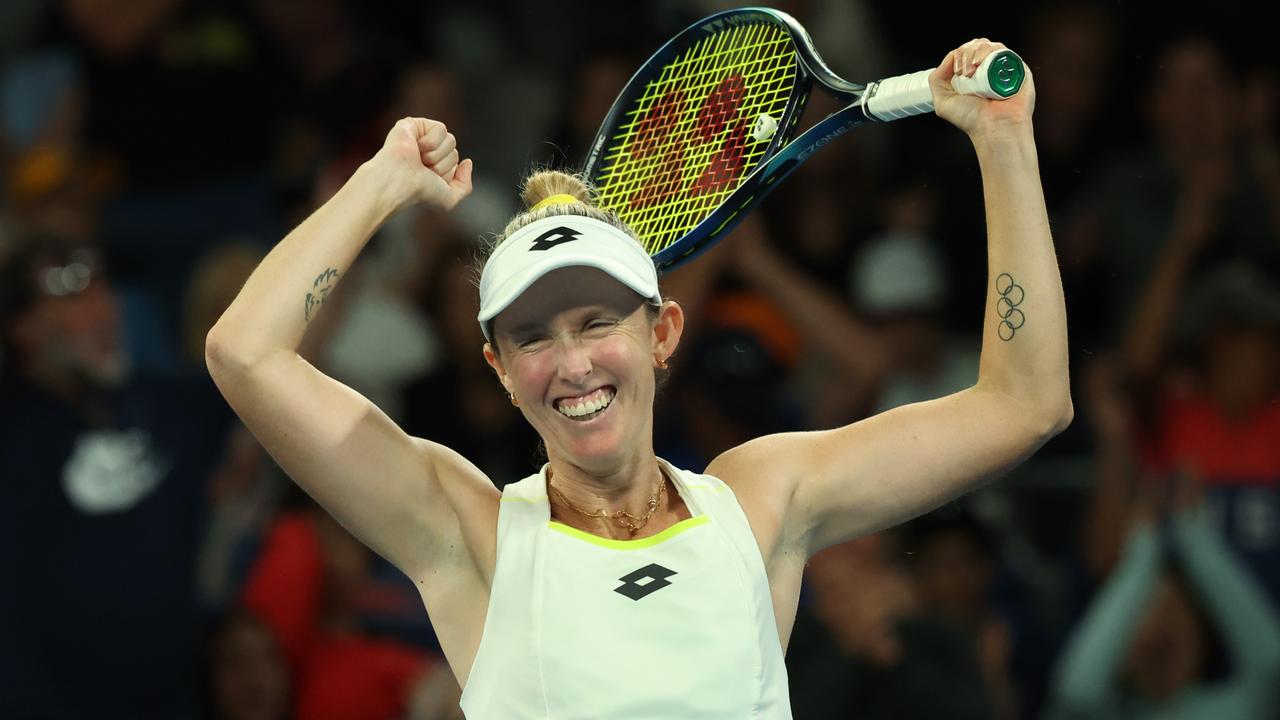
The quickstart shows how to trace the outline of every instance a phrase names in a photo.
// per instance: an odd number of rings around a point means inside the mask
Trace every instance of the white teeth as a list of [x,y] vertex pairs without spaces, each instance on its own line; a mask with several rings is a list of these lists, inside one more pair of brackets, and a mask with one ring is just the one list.
[[562,404],[557,408],[561,413],[572,418],[580,417],[601,411],[611,403],[614,397],[614,393],[608,390],[601,390],[592,393],[593,397],[591,399],[579,401],[572,405]]

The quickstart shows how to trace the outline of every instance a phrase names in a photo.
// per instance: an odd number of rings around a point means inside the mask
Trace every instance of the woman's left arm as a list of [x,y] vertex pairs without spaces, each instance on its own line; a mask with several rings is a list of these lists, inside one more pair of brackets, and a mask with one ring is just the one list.
[[942,398],[900,407],[830,431],[765,436],[729,451],[712,462],[707,472],[755,486],[782,501],[769,505],[785,512],[783,531],[810,553],[917,516],[1015,467],[1070,423],[1073,413],[1069,389],[1064,297],[1041,186],[1031,123],[1035,89],[1029,71],[1020,93],[1002,102],[953,93],[950,81],[957,72],[971,74],[980,60],[1003,45],[976,39],[949,54],[931,76],[936,113],[966,131],[977,153],[983,181],[988,231],[989,274],[979,376],[975,386]]

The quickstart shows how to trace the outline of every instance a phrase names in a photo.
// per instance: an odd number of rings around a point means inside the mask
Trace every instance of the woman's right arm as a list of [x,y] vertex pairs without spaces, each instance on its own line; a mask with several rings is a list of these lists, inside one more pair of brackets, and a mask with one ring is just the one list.
[[[471,542],[459,542],[465,524],[459,522],[459,513],[493,504],[496,523],[497,489],[472,464],[440,445],[408,436],[367,399],[317,370],[297,353],[308,324],[323,308],[324,301],[376,229],[397,210],[419,202],[449,210],[471,191],[471,161],[459,162],[454,138],[441,123],[408,117],[395,125],[381,150],[357,170],[347,183],[268,254],[206,338],[206,361],[212,377],[229,403],[283,470],[356,536],[412,577],[419,577],[451,558],[462,558],[464,545],[483,552]],[[478,532],[477,543],[493,533]]]

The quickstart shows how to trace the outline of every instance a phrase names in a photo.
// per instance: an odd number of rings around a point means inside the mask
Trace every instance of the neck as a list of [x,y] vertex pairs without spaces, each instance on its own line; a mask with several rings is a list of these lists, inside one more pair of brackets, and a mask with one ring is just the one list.
[[[666,478],[652,449],[604,471],[583,468],[563,458],[551,456],[548,471],[549,484],[578,508],[590,512],[601,510],[611,513],[621,510],[642,518],[649,510],[650,501]],[[574,525],[588,525],[591,530],[607,535],[630,536],[629,530],[614,521],[601,518],[588,518],[563,505],[553,493],[549,493],[554,516],[558,519],[572,519]],[[665,508],[660,505],[653,515],[661,514]],[[670,492],[666,501],[670,503]]]

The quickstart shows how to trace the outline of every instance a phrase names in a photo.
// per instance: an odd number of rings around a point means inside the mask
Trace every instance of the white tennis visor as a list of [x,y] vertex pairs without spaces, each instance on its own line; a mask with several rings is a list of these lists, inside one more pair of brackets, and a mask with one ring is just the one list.
[[602,270],[653,304],[662,304],[656,269],[651,258],[636,240],[621,230],[603,221],[576,215],[557,215],[530,223],[510,235],[492,253],[483,270],[480,283],[480,310],[477,318],[487,340],[492,342],[491,321],[547,272],[565,267],[584,266]]

